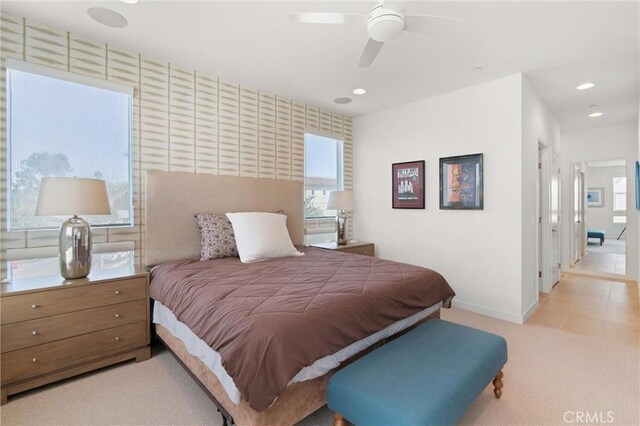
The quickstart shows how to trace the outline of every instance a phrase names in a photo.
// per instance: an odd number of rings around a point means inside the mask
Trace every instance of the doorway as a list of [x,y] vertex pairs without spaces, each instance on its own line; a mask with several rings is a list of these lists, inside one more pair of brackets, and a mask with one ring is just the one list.
[[537,204],[538,219],[537,230],[538,290],[544,293],[550,293],[553,287],[560,279],[560,213],[561,197],[560,190],[560,170],[558,153],[539,141],[538,155]]
[[579,220],[581,226],[574,229],[574,239],[581,252],[575,259],[573,267],[579,270],[607,275],[626,275],[626,247],[627,231],[626,227],[627,187],[626,160],[594,161],[587,162],[577,167],[581,170],[576,195],[576,216]]

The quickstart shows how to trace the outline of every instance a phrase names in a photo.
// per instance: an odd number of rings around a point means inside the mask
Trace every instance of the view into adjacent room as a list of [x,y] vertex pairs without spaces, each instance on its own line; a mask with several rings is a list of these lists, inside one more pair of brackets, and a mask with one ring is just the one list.
[[616,160],[586,162],[583,168],[584,174],[584,199],[582,212],[584,227],[582,249],[578,251],[578,256],[574,268],[600,273],[626,275],[626,266],[625,262],[627,229],[626,225],[627,191],[626,160]]

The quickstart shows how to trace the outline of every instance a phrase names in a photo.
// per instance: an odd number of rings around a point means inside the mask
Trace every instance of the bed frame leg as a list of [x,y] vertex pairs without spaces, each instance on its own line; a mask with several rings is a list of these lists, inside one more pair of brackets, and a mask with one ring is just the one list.
[[501,369],[495,377],[493,381],[494,391],[495,398],[500,399],[502,395],[502,391],[503,385],[502,379],[504,375]]
[[347,424],[344,418],[338,414],[336,413],[334,413],[334,419],[333,426],[347,426]]

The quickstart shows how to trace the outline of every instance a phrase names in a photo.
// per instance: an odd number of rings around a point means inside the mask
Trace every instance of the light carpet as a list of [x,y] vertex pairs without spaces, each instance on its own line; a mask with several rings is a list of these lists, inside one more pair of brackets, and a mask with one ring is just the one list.
[[[506,366],[502,400],[495,400],[489,386],[464,416],[461,424],[522,425],[561,425],[567,420],[575,422],[575,412],[589,413],[593,423],[596,418],[606,424],[610,411],[615,425],[640,425],[640,352],[634,349],[607,344],[569,333],[536,325],[521,326],[457,309],[443,310],[443,319],[479,328],[505,336],[509,346],[509,360]],[[221,417],[209,399],[167,351],[160,350],[148,362],[123,364],[12,397],[0,410],[2,425],[75,425],[104,424],[221,425]],[[332,413],[325,407],[303,421],[301,425],[332,425]]]

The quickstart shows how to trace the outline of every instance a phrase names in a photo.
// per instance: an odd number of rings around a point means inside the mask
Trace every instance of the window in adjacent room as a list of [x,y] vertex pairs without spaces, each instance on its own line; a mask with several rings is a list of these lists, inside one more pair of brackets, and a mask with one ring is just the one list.
[[613,177],[613,209],[616,213],[620,212],[622,213],[626,212],[626,199],[627,195],[626,188],[626,177]]
[[626,203],[627,199],[626,184],[626,177],[613,177],[613,208],[614,214],[613,219],[613,223],[620,224],[626,224]]
[[329,191],[343,190],[343,141],[306,132],[305,137],[305,186],[304,203],[306,243],[316,243],[333,241],[336,237],[335,212],[327,210]]
[[9,60],[7,70],[7,131],[8,157],[8,229],[13,230],[56,229],[65,218],[35,216],[35,209],[41,178],[52,176],[72,176],[104,179],[107,183],[112,216],[83,217],[95,226],[129,226],[133,224],[131,152],[132,88],[105,81],[47,68],[25,62]]

